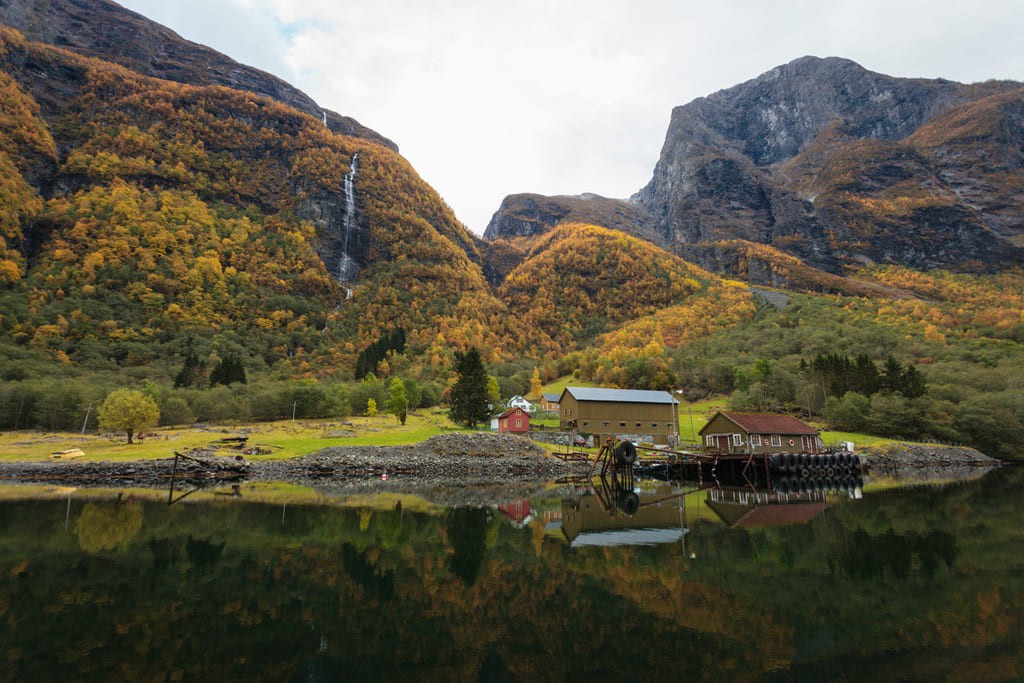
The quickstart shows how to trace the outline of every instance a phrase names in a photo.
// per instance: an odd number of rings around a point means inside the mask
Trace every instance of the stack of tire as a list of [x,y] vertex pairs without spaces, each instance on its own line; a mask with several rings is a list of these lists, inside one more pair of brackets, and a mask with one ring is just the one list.
[[828,491],[853,493],[856,489],[862,488],[863,484],[860,460],[857,455],[843,451],[836,453],[814,454],[792,453],[772,455],[770,460],[773,477],[773,489],[778,493],[807,493],[817,491]]

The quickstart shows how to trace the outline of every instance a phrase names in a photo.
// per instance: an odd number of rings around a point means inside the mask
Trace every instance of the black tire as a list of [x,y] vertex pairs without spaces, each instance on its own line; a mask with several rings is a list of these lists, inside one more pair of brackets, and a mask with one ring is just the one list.
[[615,448],[614,455],[617,462],[624,465],[633,465],[637,459],[637,454],[635,446],[632,442],[623,440]]
[[784,455],[778,454],[770,456],[771,466],[774,471],[781,472],[785,472],[785,459]]

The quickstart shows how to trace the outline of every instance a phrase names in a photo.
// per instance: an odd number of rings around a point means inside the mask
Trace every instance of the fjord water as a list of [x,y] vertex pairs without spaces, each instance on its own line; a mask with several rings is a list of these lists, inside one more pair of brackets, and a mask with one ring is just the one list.
[[803,515],[745,516],[728,524],[705,501],[706,490],[680,497],[681,487],[662,484],[643,492],[632,516],[601,507],[601,491],[566,488],[501,506],[432,508],[394,497],[250,502],[255,492],[242,487],[241,496],[198,494],[169,506],[166,498],[59,489],[31,496],[0,488],[0,680],[443,680],[938,681],[1010,681],[1024,678],[1024,531],[1022,527],[1024,471],[1004,467],[974,481],[871,490],[858,499],[835,495]]

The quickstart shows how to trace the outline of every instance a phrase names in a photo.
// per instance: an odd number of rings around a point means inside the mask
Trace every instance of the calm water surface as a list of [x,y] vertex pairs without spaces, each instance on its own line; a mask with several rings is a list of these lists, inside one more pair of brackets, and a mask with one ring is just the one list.
[[697,491],[680,484],[644,484],[635,500],[596,487],[561,486],[525,500],[501,500],[490,506],[443,508],[409,496],[382,495],[349,499],[270,487],[198,493],[169,505],[167,493],[126,492],[8,487],[0,490],[0,681],[238,681],[423,680],[454,681],[1024,681],[1024,470],[1006,467],[975,481],[884,489],[867,486],[861,497],[803,495],[784,505],[727,491]]

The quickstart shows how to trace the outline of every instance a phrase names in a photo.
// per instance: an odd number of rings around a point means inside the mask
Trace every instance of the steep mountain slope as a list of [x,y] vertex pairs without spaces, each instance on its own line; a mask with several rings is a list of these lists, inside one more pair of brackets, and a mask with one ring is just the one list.
[[408,330],[409,353],[444,359],[451,349],[477,343],[494,354],[514,352],[520,336],[508,334],[503,305],[490,294],[474,240],[433,190],[392,149],[369,140],[334,134],[317,119],[270,99],[218,86],[197,87],[149,78],[108,63],[28,41],[6,27],[0,35],[0,86],[5,96],[0,109],[0,182],[10,198],[0,219],[4,241],[0,271],[7,288],[0,293],[0,321],[5,337],[69,363],[139,365],[181,350],[187,338],[197,340],[200,353],[240,352],[252,363],[284,364],[285,372],[347,374],[359,350],[395,326]]
[[[819,267],[838,272],[844,266],[874,261],[901,263],[921,268],[948,267],[972,270],[1003,267],[1020,261],[1021,253],[992,230],[981,203],[967,204],[943,179],[931,158],[915,154],[901,143],[928,122],[945,130],[940,113],[994,96],[1016,100],[1022,96],[1020,83],[997,83],[969,86],[943,81],[900,79],[873,73],[848,60],[807,58],[781,66],[751,81],[676,108],[651,182],[635,198],[654,217],[655,227],[672,246],[735,238],[774,245]],[[1005,133],[1000,144],[1020,147],[1020,127],[1007,122],[1012,110],[996,117]],[[1004,168],[1016,178],[1024,173],[1019,164]]]
[[170,30],[108,0],[0,0],[0,22],[16,29],[32,41],[47,43],[88,56],[119,64],[141,74],[191,85],[220,85],[269,97],[318,118],[325,117],[331,130],[347,135],[369,139],[397,150],[394,143],[349,117],[322,109],[309,96],[273,75],[239,63],[207,47],[185,40]]
[[[493,240],[518,238],[588,212],[604,218],[595,222],[647,239],[711,270],[743,276],[758,284],[839,292],[835,278],[870,263],[895,263],[923,269],[940,268],[968,271],[996,271],[1024,263],[1024,221],[1021,217],[1024,206],[1024,117],[1024,88],[1020,83],[999,82],[965,85],[942,80],[902,79],[873,73],[845,59],[804,57],[747,82],[675,108],[651,181],[632,198],[633,210],[609,208],[583,196],[567,207],[563,199],[512,194],[500,207],[484,236]],[[771,252],[800,259],[802,275],[793,281],[762,258]],[[766,267],[748,268],[750,254],[737,259],[736,244],[764,245],[756,259]]]

